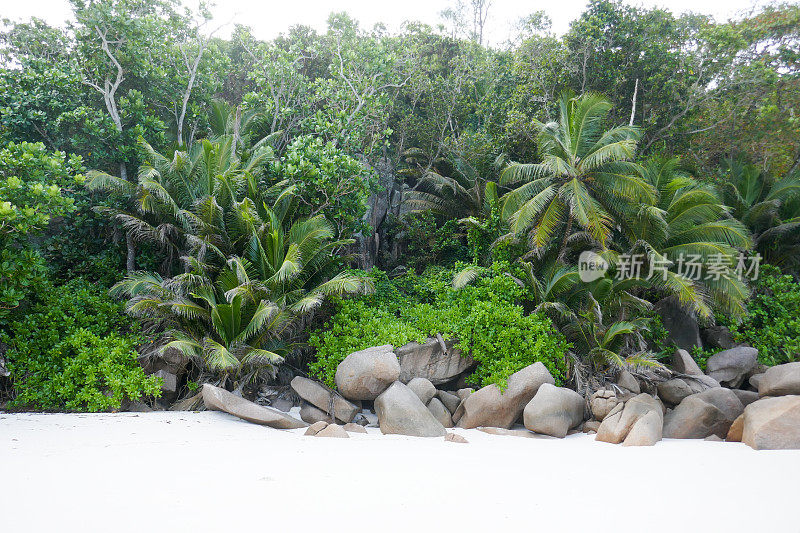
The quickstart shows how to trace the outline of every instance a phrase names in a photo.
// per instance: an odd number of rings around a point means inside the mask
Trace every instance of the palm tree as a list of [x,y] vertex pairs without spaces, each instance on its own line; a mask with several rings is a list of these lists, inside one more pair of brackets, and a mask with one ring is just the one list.
[[719,191],[726,204],[732,207],[732,215],[748,227],[754,238],[754,248],[768,261],[789,270],[800,268],[800,171],[792,173],[782,179],[774,179],[754,165],[746,163],[739,159],[729,159],[724,162],[725,174],[724,179],[719,186]]
[[562,250],[574,226],[586,232],[604,249],[616,227],[626,225],[625,211],[628,205],[652,201],[654,194],[653,187],[641,179],[638,165],[633,162],[639,134],[635,127],[621,126],[603,130],[603,123],[611,107],[609,101],[600,95],[589,93],[576,97],[570,92],[564,92],[558,101],[559,121],[547,123],[536,122],[540,163],[512,163],[502,172],[500,185],[519,185],[503,197],[503,218],[510,221],[512,230],[516,235],[530,231],[529,240],[534,247],[545,247],[560,240]]
[[335,230],[323,215],[297,220],[291,219],[293,201],[290,193],[285,193],[270,207],[263,203],[259,208],[247,198],[234,209],[240,237],[236,242],[236,254],[247,259],[252,268],[253,276],[269,290],[272,299],[299,314],[306,313],[318,307],[326,297],[332,294],[355,293],[371,290],[371,278],[363,276],[341,272],[341,259],[336,252],[355,241],[351,239],[334,240]]
[[[111,295],[127,297],[126,312],[146,322],[147,329],[158,336],[143,355],[161,354],[171,349],[196,362],[207,371],[227,377],[237,377],[247,371],[246,380],[263,370],[273,374],[278,363],[282,362],[296,328],[308,314],[321,305],[325,297],[337,294],[365,292],[371,287],[361,276],[339,273],[330,279],[309,287],[304,287],[300,281],[311,277],[303,264],[295,263],[292,290],[287,292],[285,283],[276,290],[272,279],[260,280],[258,268],[247,260],[233,256],[218,274],[214,275],[211,268],[193,258],[189,259],[193,271],[165,279],[155,273],[139,272],[131,274],[112,288]],[[314,245],[306,240],[304,248],[314,251]],[[306,232],[306,239],[315,240]]]
[[[405,202],[412,212],[427,211],[450,218],[463,219],[470,218],[480,220],[488,218],[492,208],[492,201],[497,199],[497,184],[481,176],[472,164],[460,156],[455,156],[450,160],[441,161],[438,165],[423,173],[417,180],[415,185],[406,198]],[[409,149],[405,155],[410,158],[417,152]]]
[[[575,365],[576,369],[585,368],[598,372],[625,370],[638,371],[663,367],[647,349],[642,332],[649,330],[650,320],[648,314],[653,308],[651,303],[633,294],[649,286],[646,279],[631,279],[617,280],[608,276],[587,283],[581,281],[576,267],[551,261],[538,264],[520,262],[523,272],[515,281],[526,290],[524,305],[528,311],[548,315],[564,335],[578,356]],[[459,289],[487,272],[485,268],[470,266],[457,273],[453,280],[454,288]],[[576,380],[581,372],[576,372]]]
[[154,273],[138,272],[130,275],[112,288],[112,295],[129,297],[126,307],[128,313],[147,322],[151,328],[161,333],[159,341],[151,345],[151,353],[163,354],[166,350],[173,349],[199,364],[201,368],[212,373],[221,372],[225,376],[237,377],[244,371],[256,372],[265,370],[273,374],[285,351],[285,334],[294,318],[289,311],[268,299],[268,291],[250,279],[247,272],[249,265],[235,257],[213,282],[206,272],[196,270],[192,273],[165,279]]
[[[714,188],[697,181],[680,169],[680,161],[676,158],[652,158],[642,166],[642,179],[657,191],[653,202],[631,206],[627,230],[620,233],[618,240],[620,248],[630,257],[640,254],[647,259],[644,269],[653,275],[647,280],[651,287],[676,297],[680,303],[704,317],[710,317],[714,308],[736,316],[744,312],[744,303],[748,293],[745,282],[736,275],[735,270],[740,252],[751,247],[749,232],[739,221],[733,218]],[[619,265],[620,255],[609,251],[605,256],[612,263]],[[687,268],[690,261],[699,267]]]
[[194,249],[210,247],[216,250],[225,250],[230,248],[226,225],[226,215],[236,203],[249,196],[258,202],[264,195],[264,188],[260,178],[265,163],[274,157],[272,149],[266,144],[252,151],[247,159],[241,159],[233,147],[233,136],[225,135],[214,141],[204,140],[195,144],[187,151],[177,151],[168,157],[157,152],[143,139],[138,140],[145,159],[141,166],[135,183],[98,171],[88,172],[86,186],[91,191],[113,192],[128,199],[129,209],[101,208],[96,209],[122,224],[131,239],[137,242],[154,242],[165,252],[164,271],[169,272],[176,258],[186,255]]
[[251,108],[243,110],[241,105],[233,106],[220,99],[216,99],[211,102],[208,117],[212,141],[229,135],[233,140],[234,148],[247,156],[250,151],[258,150],[261,146],[268,145],[274,147],[284,135],[284,131],[275,131],[269,134],[270,127],[266,124],[269,119],[263,108]]

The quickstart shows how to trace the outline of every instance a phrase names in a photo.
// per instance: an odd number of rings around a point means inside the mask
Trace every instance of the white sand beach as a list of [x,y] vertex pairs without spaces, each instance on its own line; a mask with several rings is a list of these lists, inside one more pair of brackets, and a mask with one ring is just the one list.
[[377,428],[342,440],[302,436],[303,430],[281,431],[250,424],[220,412],[157,412],[107,414],[0,414],[0,519],[3,531],[234,531],[241,527],[259,531],[351,531],[512,530],[585,531],[612,525],[613,531],[799,531],[796,482],[800,477],[800,451],[755,451],[740,443],[665,440],[650,448],[628,448],[594,441],[593,435],[577,434],[563,440],[490,435],[476,430],[453,430],[469,439],[468,445],[443,440],[381,435]]

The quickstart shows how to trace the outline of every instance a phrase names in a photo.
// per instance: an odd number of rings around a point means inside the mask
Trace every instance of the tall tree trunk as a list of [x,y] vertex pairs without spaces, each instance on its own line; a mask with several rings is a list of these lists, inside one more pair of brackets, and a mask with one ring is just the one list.
[[632,100],[632,105],[629,126],[633,126],[634,124],[636,109],[638,90],[639,81],[637,77],[635,84]]
[[[136,270],[136,252],[134,242],[130,230],[126,234],[126,245],[127,249],[126,266],[127,272],[130,273]],[[120,162],[120,178],[126,180],[128,179],[127,172],[127,167],[125,162]]]
[[564,237],[559,248],[558,255],[557,254],[558,259],[563,260],[564,258],[564,254],[573,223],[573,214],[569,214],[568,220],[565,232]]
[[128,273],[133,273],[136,269],[136,252],[134,242],[131,235],[130,230],[126,235],[127,256],[126,261],[126,268]]

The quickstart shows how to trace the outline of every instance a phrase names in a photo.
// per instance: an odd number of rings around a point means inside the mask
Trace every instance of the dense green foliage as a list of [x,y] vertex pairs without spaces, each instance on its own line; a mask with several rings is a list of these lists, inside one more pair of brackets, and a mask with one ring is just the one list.
[[453,341],[462,354],[468,354],[479,364],[471,379],[479,386],[495,383],[504,388],[507,376],[539,360],[547,367],[560,384],[566,376],[566,344],[563,338],[553,327],[549,319],[539,314],[526,314],[518,302],[522,299],[523,291],[503,270],[508,266],[497,265],[477,284],[454,290],[450,284],[453,272],[448,270],[432,271],[420,277],[412,274],[390,281],[382,273],[375,271],[377,289],[375,295],[361,299],[340,302],[337,313],[325,326],[312,335],[309,344],[317,349],[317,360],[309,367],[315,375],[332,385],[336,367],[349,353],[381,344],[399,346],[412,341],[423,342],[426,338],[440,334],[444,339]]
[[321,214],[335,227],[337,236],[349,238],[357,231],[365,230],[362,220],[366,210],[366,199],[370,191],[371,183],[366,169],[356,160],[340,150],[331,142],[323,143],[322,139],[306,136],[297,139],[288,146],[285,155],[274,165],[272,170],[278,179],[283,179],[296,188],[296,194],[301,205],[299,212],[306,217]]
[[25,317],[12,324],[1,340],[9,344],[7,356],[17,394],[13,405],[40,409],[100,411],[119,407],[125,398],[137,400],[144,396],[159,396],[159,378],[147,377],[137,360],[136,346],[142,340],[132,332],[133,324],[123,313],[120,305],[99,290],[77,279],[59,287],[48,287],[47,291]]
[[[729,320],[739,339],[757,346],[768,364],[798,359],[797,292],[800,219],[800,7],[772,4],[730,21],[607,0],[591,0],[564,36],[553,34],[545,12],[530,13],[502,46],[485,46],[483,32],[486,2],[458,2],[437,27],[408,21],[397,32],[362,28],[348,13],[331,13],[324,31],[298,25],[272,40],[259,40],[248,27],[236,26],[228,38],[217,37],[208,8],[183,6],[180,0],[70,0],[74,16],[69,26],[3,21],[0,30],[0,335],[0,374],[8,359],[14,383],[0,376],[1,399],[41,408],[108,409],[128,397],[151,397],[158,388],[135,363],[170,359],[182,392],[208,381],[249,392],[276,376],[279,363],[303,365],[312,346],[311,372],[330,383],[338,361],[353,350],[444,335],[478,362],[474,382],[503,384],[509,373],[541,360],[559,381],[584,391],[625,368],[647,375],[668,349],[653,304],[668,297],[704,322]],[[757,258],[781,268],[754,283],[739,266]],[[591,280],[580,279],[579,262],[589,252],[608,269]],[[100,294],[113,286],[132,322]]]
[[775,268],[767,265],[762,272],[760,277],[754,284],[754,294],[748,305],[748,314],[742,322],[732,324],[731,329],[737,341],[746,343],[758,349],[760,362],[769,366],[791,362],[800,361],[800,296],[800,283],[791,276],[783,275]]
[[45,280],[45,268],[43,258],[37,249],[28,246],[30,239],[40,236],[53,218],[62,216],[74,209],[73,199],[62,194],[61,186],[73,175],[74,168],[80,164],[80,160],[65,162],[64,154],[47,152],[42,144],[10,143],[0,150],[0,328],[36,286]]

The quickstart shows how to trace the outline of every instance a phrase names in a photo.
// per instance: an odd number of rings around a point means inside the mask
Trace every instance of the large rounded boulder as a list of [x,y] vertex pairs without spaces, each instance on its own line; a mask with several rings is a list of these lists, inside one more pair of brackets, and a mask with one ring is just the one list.
[[626,446],[652,446],[662,439],[663,411],[660,402],[648,394],[642,393],[632,398],[623,404],[619,404],[605,417],[597,431],[596,440],[616,444],[621,443]]
[[748,346],[740,346],[731,349],[722,351],[708,358],[706,363],[707,375],[713,378],[725,387],[738,388],[757,365],[758,350]]
[[772,367],[767,369],[765,373],[760,375],[756,382],[758,386],[758,392],[760,396],[773,396],[800,395],[800,362],[793,362]]
[[714,435],[722,438],[726,437],[731,425],[738,416],[742,414],[744,407],[735,393],[728,388],[716,387],[687,397],[665,417],[663,433],[664,438],[693,439],[701,439]]
[[800,449],[800,396],[791,395],[777,397],[763,398],[747,406],[744,411],[742,426],[742,441],[756,450],[768,449],[772,450],[785,449]]
[[465,428],[474,428],[484,426],[510,428],[520,417],[525,407],[536,394],[542,384],[548,383],[555,385],[555,380],[547,369],[540,361],[522,369],[508,377],[507,386],[504,391],[494,384],[488,385],[466,396],[453,418],[458,418],[458,427]]
[[570,429],[577,427],[584,419],[585,400],[580,394],[568,388],[558,387],[548,383],[544,383],[539,388],[536,394],[524,408],[523,417],[525,427],[534,432],[564,439]]
[[391,345],[383,345],[351,353],[338,365],[335,376],[336,387],[345,398],[352,400],[373,400],[393,383],[399,379],[401,368]]
[[446,341],[435,338],[430,338],[423,343],[412,342],[397,348],[396,352],[401,369],[400,380],[406,383],[417,377],[426,379],[435,385],[440,385],[452,380],[476,364],[468,354],[462,354],[459,350],[455,349],[452,341]]
[[424,437],[443,437],[446,432],[443,425],[422,402],[415,392],[400,381],[396,381],[375,399],[374,405],[382,434],[397,434]]

